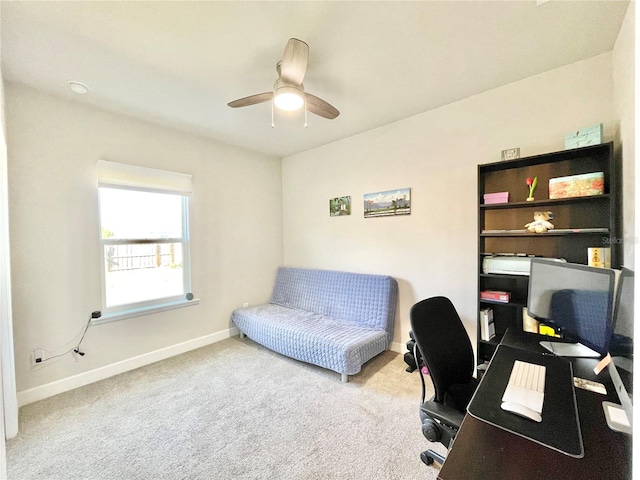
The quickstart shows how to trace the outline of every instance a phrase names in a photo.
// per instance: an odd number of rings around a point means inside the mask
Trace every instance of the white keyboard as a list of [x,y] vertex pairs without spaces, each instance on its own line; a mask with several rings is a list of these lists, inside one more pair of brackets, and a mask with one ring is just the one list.
[[546,367],[539,365],[516,360],[512,369],[508,384],[503,396],[502,401],[521,405],[540,414],[542,413],[542,408],[544,400],[544,392],[546,372]]

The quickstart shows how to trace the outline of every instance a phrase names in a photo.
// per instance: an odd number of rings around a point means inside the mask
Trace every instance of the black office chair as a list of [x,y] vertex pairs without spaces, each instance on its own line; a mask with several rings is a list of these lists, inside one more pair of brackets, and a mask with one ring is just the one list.
[[[466,412],[466,408],[479,382],[473,376],[475,363],[472,345],[456,309],[448,298],[440,296],[420,301],[411,308],[410,315],[411,325],[416,345],[425,362],[433,383],[435,394],[430,400],[425,401],[425,380],[419,368],[422,385],[422,399],[420,409],[423,435],[431,442],[439,442],[449,448],[458,430]],[[429,466],[435,460],[442,465],[444,457],[433,450],[428,450],[421,453],[421,460]]]

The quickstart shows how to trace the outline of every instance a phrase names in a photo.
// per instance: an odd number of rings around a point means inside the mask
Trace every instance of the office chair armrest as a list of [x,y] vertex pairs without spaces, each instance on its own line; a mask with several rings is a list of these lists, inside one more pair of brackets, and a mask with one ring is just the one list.
[[432,401],[427,401],[421,405],[421,411],[428,416],[456,429],[460,426],[465,415],[465,412],[462,412],[452,407]]

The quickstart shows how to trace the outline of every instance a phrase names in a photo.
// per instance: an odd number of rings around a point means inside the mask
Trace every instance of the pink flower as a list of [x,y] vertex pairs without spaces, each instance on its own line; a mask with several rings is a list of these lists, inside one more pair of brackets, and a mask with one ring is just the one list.
[[534,179],[530,177],[526,179],[526,183],[529,187],[530,186],[532,185],[534,180],[532,180]]

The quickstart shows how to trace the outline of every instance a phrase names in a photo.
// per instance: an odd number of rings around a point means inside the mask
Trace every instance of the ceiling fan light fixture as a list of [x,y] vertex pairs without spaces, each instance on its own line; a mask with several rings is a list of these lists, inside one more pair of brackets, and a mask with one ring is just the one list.
[[285,111],[293,111],[304,108],[305,120],[306,127],[307,111],[327,119],[335,119],[340,113],[335,107],[320,98],[305,92],[303,81],[307,68],[309,48],[305,42],[295,38],[289,38],[282,59],[276,65],[278,77],[271,91],[261,93],[238,99],[228,103],[228,107],[235,108],[244,107],[267,102],[271,102],[272,128],[274,124],[274,112],[276,108]]
[[298,88],[291,86],[284,85],[275,90],[274,101],[275,106],[282,110],[289,111],[294,111],[300,109],[304,104],[304,100],[300,91]]

